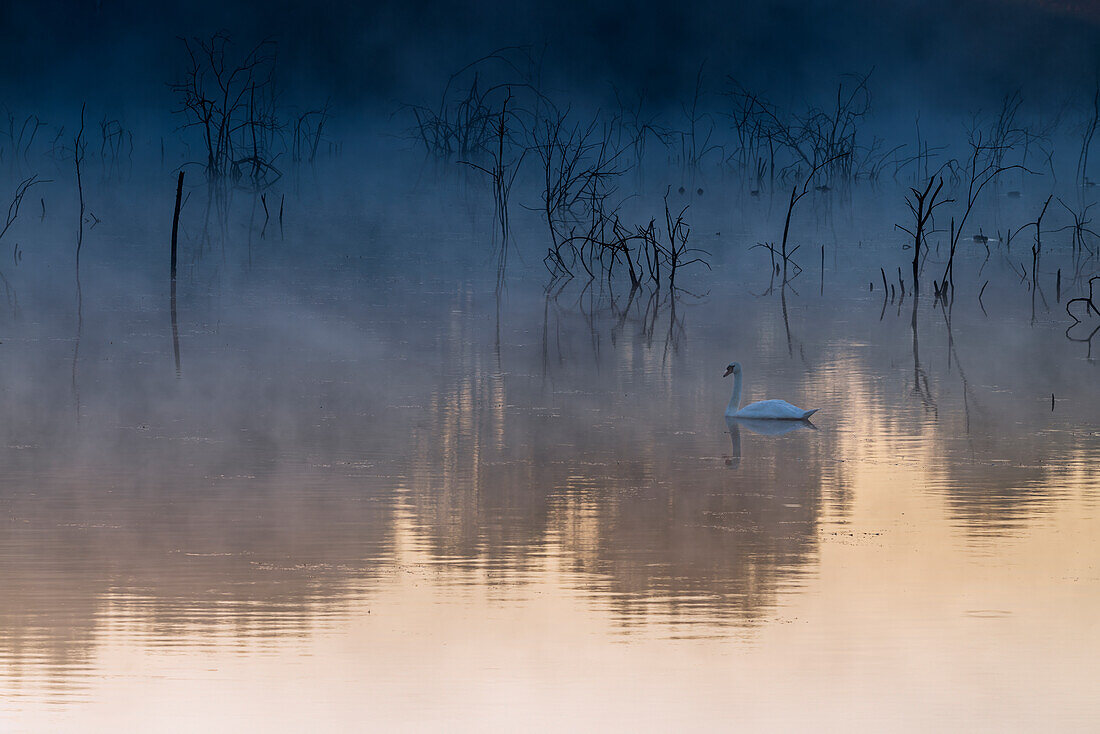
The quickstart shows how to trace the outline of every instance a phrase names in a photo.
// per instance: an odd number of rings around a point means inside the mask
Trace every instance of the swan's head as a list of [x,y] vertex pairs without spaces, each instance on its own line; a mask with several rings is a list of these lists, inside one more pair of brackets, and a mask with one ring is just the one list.
[[741,366],[738,362],[733,362],[728,365],[725,372],[723,376],[736,375],[741,372]]

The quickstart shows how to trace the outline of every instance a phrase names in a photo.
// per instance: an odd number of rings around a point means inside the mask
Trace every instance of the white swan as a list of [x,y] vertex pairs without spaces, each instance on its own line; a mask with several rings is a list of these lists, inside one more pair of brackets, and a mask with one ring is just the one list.
[[728,365],[724,376],[734,374],[734,383],[733,392],[725,414],[726,416],[741,419],[774,420],[784,420],[793,421],[806,420],[819,409],[805,410],[801,409],[783,400],[772,399],[755,402],[739,409],[741,398],[743,375],[741,365],[735,362]]

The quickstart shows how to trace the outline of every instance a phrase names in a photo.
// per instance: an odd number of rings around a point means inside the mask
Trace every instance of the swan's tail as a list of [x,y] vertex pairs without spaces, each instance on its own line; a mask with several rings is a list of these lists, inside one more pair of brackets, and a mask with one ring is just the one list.
[[802,417],[802,420],[807,420],[820,409],[813,409],[811,410],[805,411]]

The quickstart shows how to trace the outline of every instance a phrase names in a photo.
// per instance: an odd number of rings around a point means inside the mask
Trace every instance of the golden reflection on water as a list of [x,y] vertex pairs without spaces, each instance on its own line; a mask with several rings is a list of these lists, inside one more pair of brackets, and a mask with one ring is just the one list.
[[[904,328],[857,316],[841,324],[824,312],[796,314],[790,347],[769,301],[713,301],[686,311],[681,327],[591,304],[588,312],[525,292],[517,294],[498,349],[489,306],[462,291],[422,305],[396,303],[367,326],[297,310],[185,333],[184,379],[134,366],[125,355],[149,352],[165,368],[171,355],[141,338],[89,347],[80,423],[72,422],[65,348],[13,357],[4,392],[4,473],[0,483],[0,730],[205,731],[445,728],[735,728],[1088,729],[1097,713],[1092,684],[1100,670],[1100,541],[1095,534],[1100,450],[1090,414],[1098,396],[1092,365],[1071,359],[1046,331],[1010,339],[959,318],[952,352],[928,314],[919,358]],[[748,398],[781,397],[822,410],[813,429],[774,435],[724,424],[723,365],[736,357],[746,365]],[[1028,387],[1040,374],[1042,390],[1077,396],[1055,415]]]

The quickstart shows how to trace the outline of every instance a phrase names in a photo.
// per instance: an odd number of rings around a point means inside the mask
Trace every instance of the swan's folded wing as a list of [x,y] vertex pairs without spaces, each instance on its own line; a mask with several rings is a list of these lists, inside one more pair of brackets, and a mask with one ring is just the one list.
[[762,419],[797,420],[803,419],[815,411],[805,411],[783,400],[772,399],[755,402],[744,407],[735,414],[737,418]]

